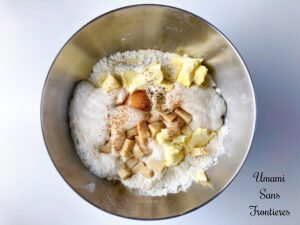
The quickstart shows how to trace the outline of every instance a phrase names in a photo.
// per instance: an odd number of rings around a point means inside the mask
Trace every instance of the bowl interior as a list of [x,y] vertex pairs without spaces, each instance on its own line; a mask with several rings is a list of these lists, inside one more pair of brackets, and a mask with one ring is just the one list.
[[[41,110],[42,127],[45,141],[50,155],[58,171],[70,186],[85,199],[99,208],[117,215],[133,218],[146,219],[155,219],[169,217],[183,214],[206,203],[213,198],[228,185],[240,168],[249,150],[253,135],[255,123],[255,101],[253,89],[248,72],[241,58],[234,48],[222,34],[204,20],[194,15],[182,10],[165,6],[151,5],[141,5],[121,9],[108,13],[93,20],[76,33],[65,45],[59,53],[51,67],[44,88]],[[81,80],[87,78],[96,62],[103,57],[120,51],[144,49],[148,48],[171,52],[184,53],[194,57],[204,57],[227,103],[227,123],[230,130],[225,142],[227,154],[222,157],[217,165],[207,171],[208,175],[211,179],[211,186],[193,185],[188,191],[161,197],[148,197],[138,196],[129,191],[118,182],[111,182],[98,178],[89,171],[81,162],[75,151],[68,124],[68,107],[74,86]]]

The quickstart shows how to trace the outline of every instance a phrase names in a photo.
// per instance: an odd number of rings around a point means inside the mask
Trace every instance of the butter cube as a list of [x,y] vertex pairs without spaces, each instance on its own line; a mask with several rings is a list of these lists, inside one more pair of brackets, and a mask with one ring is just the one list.
[[105,81],[103,81],[101,86],[106,93],[107,93],[113,90],[121,87],[118,81],[114,76],[110,75],[109,75],[103,80]]
[[206,155],[208,152],[207,148],[205,147],[200,147],[196,148],[193,148],[191,151],[191,156],[195,157],[198,156]]
[[194,179],[195,181],[195,182],[199,183],[200,182],[208,182],[208,179],[206,175],[205,171],[201,170],[199,171],[198,171]]
[[162,72],[161,69],[161,65],[158,63],[154,63],[147,67],[147,68],[144,73],[144,75],[147,81],[156,85],[158,85],[162,82],[164,77]]
[[195,70],[202,61],[202,59],[195,59],[187,57],[183,57],[182,60],[183,61],[183,65],[178,76],[177,81],[181,84],[188,87],[192,84]]
[[160,86],[164,88],[164,90],[168,92],[168,91],[172,91],[174,88],[174,84],[167,81],[162,81],[160,84]]
[[208,70],[204,65],[200,65],[195,71],[194,78],[194,80],[193,80],[195,84],[200,85],[203,83],[207,74]]
[[165,164],[167,167],[171,166],[176,165],[183,159],[185,155],[183,150],[181,146],[172,144],[165,144],[164,149]]
[[204,128],[197,128],[193,133],[191,137],[187,142],[187,144],[190,148],[194,148],[206,146],[209,142],[215,135],[217,133],[213,132],[210,132],[208,129]]
[[142,74],[138,74],[134,71],[132,70],[128,70],[130,71],[125,71],[121,73],[120,74],[122,81],[123,87],[129,91],[131,93],[138,89],[141,90],[145,89],[148,85],[148,83],[145,79],[145,76]]

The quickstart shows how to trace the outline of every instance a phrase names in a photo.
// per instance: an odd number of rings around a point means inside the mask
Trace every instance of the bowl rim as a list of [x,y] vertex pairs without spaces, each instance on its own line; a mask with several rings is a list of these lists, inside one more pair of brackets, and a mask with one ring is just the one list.
[[[65,42],[56,55],[48,70],[46,78],[44,82],[42,92],[40,104],[40,118],[42,134],[46,149],[51,160],[55,168],[61,177],[68,185],[74,192],[87,202],[98,209],[111,215],[117,216],[122,218],[143,221],[163,220],[168,219],[174,218],[185,215],[194,211],[204,206],[213,200],[223,192],[233,181],[241,170],[244,165],[247,158],[252,147],[257,123],[257,109],[256,98],[254,90],[253,81],[250,74],[249,70],[241,54],[234,45],[226,36],[226,35],[215,26],[200,16],[184,9],[173,6],[161,4],[134,4],[116,8],[112,10],[106,12],[98,16],[86,23],[82,26]],[[119,11],[138,7],[159,7],[172,9],[186,13],[206,23],[213,29],[223,37],[228,43],[239,57],[248,76],[251,90],[253,95],[253,110],[252,133],[246,154],[244,156],[239,166],[231,178],[214,196],[203,203],[191,209],[179,214],[168,216],[156,218],[141,218],[129,216],[126,216],[109,211],[100,207],[85,197],[80,193],[76,191],[73,187],[65,178],[61,173],[58,168],[55,162],[50,153],[45,136],[44,129],[44,123],[43,119],[44,109],[44,99],[46,87],[48,80],[50,76],[50,72],[57,59],[67,44],[82,30],[97,20],[109,14]]]

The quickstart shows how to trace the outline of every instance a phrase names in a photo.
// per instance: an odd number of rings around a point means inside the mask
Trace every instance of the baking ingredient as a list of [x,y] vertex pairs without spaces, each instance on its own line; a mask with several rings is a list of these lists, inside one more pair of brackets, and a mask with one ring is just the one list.
[[71,132],[77,152],[85,165],[97,176],[108,179],[119,180],[127,187],[143,195],[158,196],[187,190],[194,180],[201,183],[209,181],[204,171],[217,163],[219,156],[225,152],[223,142],[228,130],[224,123],[223,117],[226,111],[226,105],[206,67],[203,59],[162,52],[154,50],[140,50],[114,54],[102,59],[94,66],[93,71],[87,81],[81,81],[75,88],[69,111]]

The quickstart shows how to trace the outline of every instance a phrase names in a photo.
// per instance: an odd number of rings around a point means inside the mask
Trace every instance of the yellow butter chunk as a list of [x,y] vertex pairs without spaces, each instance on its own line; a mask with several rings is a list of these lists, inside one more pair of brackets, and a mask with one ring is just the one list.
[[161,132],[156,135],[156,139],[159,144],[163,144],[167,142],[164,137],[164,136]]
[[168,91],[172,91],[174,87],[174,86],[171,82],[163,80],[160,84],[160,86],[164,88],[166,92],[167,91],[168,93]]
[[185,155],[184,148],[184,144],[186,136],[181,135],[173,138],[171,142],[169,137],[168,130],[169,129],[162,129],[160,133],[157,134],[156,139],[158,143],[162,145],[164,154],[165,162],[165,166],[169,167],[170,166],[176,165],[183,159]]
[[210,140],[214,137],[215,133],[216,132],[212,132],[205,128],[197,128],[193,133],[192,135],[187,142],[187,146],[190,148],[193,148],[202,147],[208,144]]
[[188,87],[192,84],[194,78],[194,74],[195,70],[202,61],[202,59],[195,59],[187,57],[182,57],[183,65],[180,71],[178,76],[177,81],[181,84]]
[[201,170],[197,172],[195,178],[194,177],[195,182],[199,183],[202,182],[208,182],[208,179],[206,175],[205,171]]
[[120,74],[122,81],[124,89],[125,88],[130,92],[132,92],[138,89],[140,90],[146,88],[148,84],[143,75],[139,74],[132,70],[127,70],[129,71],[125,71]]
[[166,162],[165,160],[165,164],[168,168],[168,166],[177,165],[184,157],[185,155],[182,146],[172,143],[168,144],[165,144],[164,147],[164,155]]
[[106,77],[102,83],[102,87],[105,92],[109,92],[113,90],[121,87],[118,81],[114,76],[110,75],[106,76]]
[[208,69],[203,65],[201,65],[195,70],[194,79],[195,80],[193,80],[195,84],[200,85],[203,83],[207,74]]
[[183,64],[181,60],[181,56],[177,55],[173,55],[170,60],[170,64],[166,65],[164,65],[162,69],[164,73],[164,80],[167,82],[174,83],[176,81]]
[[161,65],[158,63],[154,63],[147,67],[147,68],[144,72],[145,77],[147,81],[156,85],[160,84],[163,80],[164,76],[163,77],[163,72],[161,70]]

